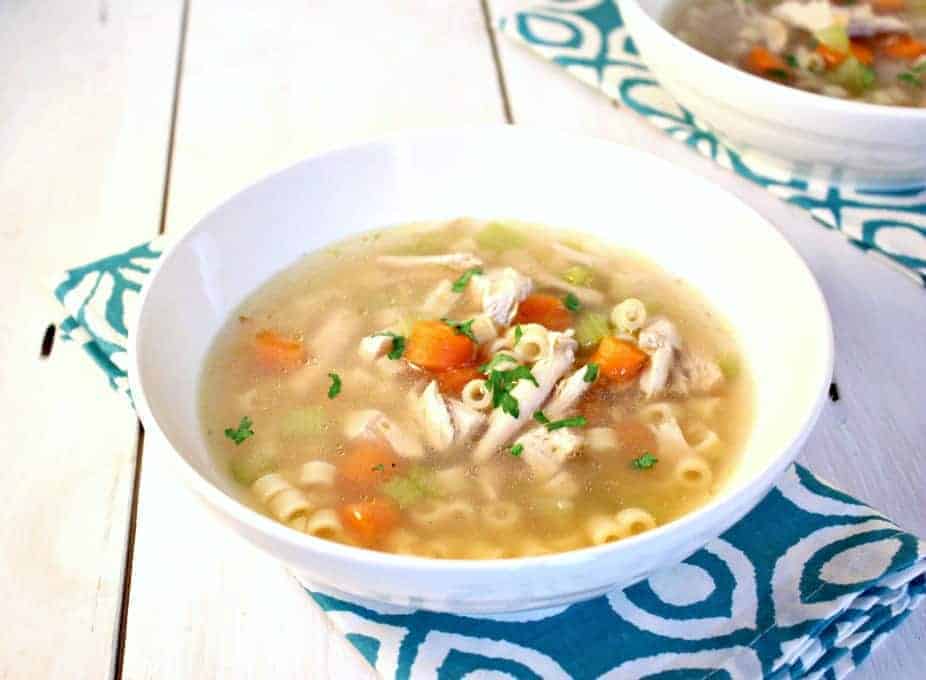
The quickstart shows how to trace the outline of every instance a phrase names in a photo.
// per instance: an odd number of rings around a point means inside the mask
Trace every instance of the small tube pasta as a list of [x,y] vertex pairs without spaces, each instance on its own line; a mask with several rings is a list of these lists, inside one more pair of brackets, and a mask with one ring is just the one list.
[[601,515],[597,515],[588,519],[586,523],[586,532],[590,541],[595,545],[600,545],[618,540],[627,535],[626,528],[614,518]]
[[647,405],[641,408],[638,415],[639,419],[644,423],[650,425],[658,425],[662,423],[676,419],[676,411],[674,406],[667,402],[657,402]]
[[466,406],[480,411],[487,410],[491,405],[491,394],[487,387],[485,380],[479,379],[475,379],[468,382],[463,388],[461,394],[461,400]]
[[688,442],[692,449],[698,453],[707,456],[715,455],[721,443],[721,441],[714,431],[701,423],[697,423],[696,425],[689,428],[685,435]]
[[521,515],[521,511],[519,507],[512,502],[499,500],[488,503],[482,507],[481,516],[484,524],[494,529],[503,530],[514,528],[519,522]]
[[270,473],[259,478],[252,484],[251,489],[261,503],[266,504],[277,494],[287,489],[291,488],[291,484],[279,473]]
[[305,530],[307,534],[320,538],[334,540],[340,538],[343,534],[343,527],[337,513],[331,509],[323,509],[315,512],[307,519]]
[[613,307],[611,314],[611,321],[619,333],[631,334],[641,328],[645,324],[647,316],[645,304],[638,299],[634,298],[628,298]]
[[528,324],[522,327],[522,336],[515,346],[512,348],[512,352],[517,359],[524,363],[533,363],[546,356],[551,352],[551,345],[547,330],[538,324]]
[[299,470],[298,484],[303,487],[320,486],[332,486],[335,480],[336,468],[333,464],[323,461],[315,460],[304,463]]
[[713,479],[713,473],[709,464],[700,456],[695,455],[685,457],[679,460],[676,464],[674,470],[674,479],[686,487],[693,489],[703,489],[708,487],[711,483]]
[[618,512],[615,517],[615,520],[621,528],[623,535],[636,535],[648,530],[655,528],[657,525],[655,518],[648,512],[640,508],[627,508]]
[[311,509],[307,499],[300,489],[293,487],[289,487],[276,494],[268,501],[267,506],[269,510],[272,514],[283,522],[287,522],[299,515],[303,515]]
[[476,339],[477,344],[481,345],[494,340],[499,336],[493,320],[487,315],[482,314],[474,317],[471,327],[471,331]]

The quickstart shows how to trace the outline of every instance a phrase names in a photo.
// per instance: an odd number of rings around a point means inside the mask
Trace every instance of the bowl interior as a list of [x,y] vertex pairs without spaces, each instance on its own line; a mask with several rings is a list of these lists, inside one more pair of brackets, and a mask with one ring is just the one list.
[[145,293],[134,346],[135,394],[175,450],[206,481],[231,494],[231,482],[207,453],[198,423],[198,374],[212,339],[235,307],[262,282],[306,253],[353,233],[413,220],[461,216],[507,217],[584,231],[641,252],[701,290],[737,330],[745,361],[750,365],[756,385],[756,422],[740,464],[718,501],[744,487],[785,456],[790,446],[808,427],[831,372],[831,332],[825,304],[808,269],[776,231],[741,201],[703,180],[651,156],[602,141],[503,129],[421,133],[354,147],[311,158],[240,193],[205,218],[163,258]]

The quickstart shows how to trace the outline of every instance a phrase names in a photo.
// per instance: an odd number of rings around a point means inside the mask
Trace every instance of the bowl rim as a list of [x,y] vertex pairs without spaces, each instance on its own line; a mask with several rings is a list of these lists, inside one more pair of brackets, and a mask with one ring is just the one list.
[[128,340],[129,367],[128,378],[135,409],[146,431],[153,432],[170,448],[169,464],[193,492],[215,509],[255,532],[273,539],[291,551],[326,554],[329,558],[357,560],[373,565],[452,572],[460,570],[484,574],[520,566],[565,566],[578,560],[594,560],[608,553],[658,541],[664,534],[684,531],[706,514],[721,511],[734,512],[738,502],[760,483],[769,485],[791,464],[816,423],[826,401],[834,365],[834,338],[831,316],[819,284],[803,258],[776,228],[750,205],[723,187],[651,153],[605,139],[565,132],[522,128],[511,124],[473,126],[420,128],[399,131],[320,151],[262,177],[226,198],[200,217],[189,230],[166,247],[154,265],[140,293],[134,327],[140,330],[149,296],[159,280],[161,269],[183,248],[200,234],[218,211],[254,188],[306,164],[322,162],[328,156],[352,153],[381,144],[408,144],[437,139],[465,145],[467,135],[506,137],[516,135],[548,141],[552,136],[577,146],[582,144],[609,149],[619,154],[643,157],[690,182],[695,182],[724,194],[753,216],[749,228],[761,230],[780,242],[809,285],[807,292],[817,303],[823,328],[823,357],[814,403],[782,450],[735,492],[723,491],[702,506],[654,529],[613,542],[543,555],[476,560],[459,558],[447,559],[390,553],[336,542],[301,533],[252,509],[214,484],[200,473],[179,453],[161,427],[148,402],[142,381],[138,358],[145,338],[137,331]]
[[[631,11],[637,10],[639,15],[654,28],[662,40],[667,41],[676,49],[681,49],[687,52],[687,56],[711,68],[720,68],[728,79],[745,86],[766,87],[772,88],[767,96],[785,100],[793,99],[795,103],[822,109],[824,113],[862,115],[875,118],[884,116],[894,119],[926,121],[926,107],[884,105],[871,102],[836,98],[803,90],[772,81],[733,67],[695,48],[679,38],[643,9],[641,0],[614,0],[622,10],[626,6],[631,6]],[[658,82],[658,74],[651,68],[642,52],[638,55]]]

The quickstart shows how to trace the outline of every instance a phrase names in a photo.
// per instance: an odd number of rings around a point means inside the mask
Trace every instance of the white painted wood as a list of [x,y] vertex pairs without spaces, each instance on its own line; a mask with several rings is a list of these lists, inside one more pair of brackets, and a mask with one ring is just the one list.
[[[738,177],[674,141],[630,111],[616,108],[607,98],[503,37],[498,44],[515,123],[584,132],[650,151],[714,181],[739,196],[772,222],[807,260],[820,283],[833,316],[836,340],[836,377],[842,399],[828,405],[800,460],[821,476],[886,513],[902,527],[926,537],[926,467],[920,462],[926,434],[926,335],[926,292],[881,262],[849,246],[840,235],[822,228],[799,209],[785,204],[760,187]],[[860,680],[918,678],[926,658],[926,612],[917,611],[853,677]],[[523,0],[494,0],[492,9],[496,15],[524,5]]]
[[119,613],[136,442],[136,420],[81,349],[58,342],[49,360],[38,359],[44,328],[62,317],[47,288],[47,278],[61,270],[151,236],[157,232],[178,29],[178,2],[159,1],[95,5],[85,3],[35,2],[0,3],[0,121],[0,287],[5,292],[0,327],[0,488],[0,601],[5,625],[0,638],[0,678],[107,678],[111,673]]
[[[169,231],[184,230],[214,204],[251,182],[314,151],[402,127],[501,122],[502,108],[479,2],[449,3],[435,1],[348,3],[227,3],[204,0],[192,4],[178,120],[169,207]],[[190,507],[175,482],[160,473],[158,443],[145,445],[125,655],[125,678],[372,678],[372,670],[339,634],[330,634],[323,615],[277,563],[219,528],[196,507]],[[182,563],[170,557],[182,554]]]

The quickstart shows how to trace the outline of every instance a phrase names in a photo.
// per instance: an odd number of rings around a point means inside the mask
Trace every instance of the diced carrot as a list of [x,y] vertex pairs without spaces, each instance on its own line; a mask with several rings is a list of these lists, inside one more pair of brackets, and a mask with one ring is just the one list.
[[747,53],[745,64],[747,69],[756,74],[764,75],[791,74],[788,66],[782,58],[764,47],[756,45]]
[[648,355],[632,343],[610,336],[602,339],[589,362],[599,364],[601,375],[615,382],[626,382],[634,378],[641,372],[648,362]]
[[432,371],[441,371],[471,365],[475,362],[477,348],[474,342],[445,323],[433,320],[416,321],[406,342],[404,358],[413,364]]
[[903,11],[906,7],[906,0],[872,0],[872,7],[876,12],[885,13],[894,13]]
[[653,431],[636,418],[628,417],[617,422],[614,427],[620,451],[629,456],[636,457],[647,452],[654,454],[658,453],[658,441]]
[[395,503],[388,498],[378,497],[371,500],[347,504],[341,507],[339,513],[344,526],[359,540],[366,545],[370,545],[385,537],[387,533],[393,529],[400,519],[400,512]]
[[564,331],[572,325],[572,315],[560,298],[546,294],[532,294],[522,301],[519,306],[513,324],[537,323],[553,331]]
[[371,489],[392,478],[400,469],[401,461],[384,441],[369,439],[360,439],[354,443],[338,466],[338,471],[341,478],[364,490]]
[[452,369],[438,373],[435,376],[441,392],[446,396],[459,397],[464,386],[472,380],[485,377],[476,367],[462,367],[460,368]]
[[895,59],[912,60],[926,54],[926,43],[906,34],[888,34],[890,35],[880,36],[876,39],[876,46],[878,50],[890,57]]
[[870,66],[874,60],[874,53],[871,47],[865,43],[857,40],[852,40],[850,43],[850,51],[862,65]]
[[817,45],[815,50],[817,54],[821,56],[827,68],[833,68],[839,65],[848,57],[847,53],[841,52],[833,49],[821,43]]
[[258,360],[263,364],[269,367],[284,368],[292,368],[304,362],[306,358],[306,353],[302,342],[284,336],[272,330],[262,330],[255,336],[255,350]]

